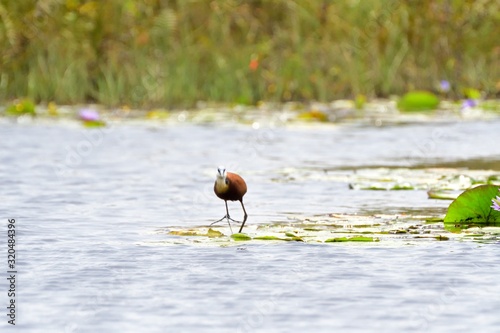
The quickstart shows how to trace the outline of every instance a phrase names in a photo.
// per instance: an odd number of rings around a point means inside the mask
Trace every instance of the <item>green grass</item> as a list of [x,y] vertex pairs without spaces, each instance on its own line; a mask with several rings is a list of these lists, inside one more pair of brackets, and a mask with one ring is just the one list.
[[[450,80],[453,89],[449,96],[461,96],[466,89],[474,87],[490,97],[498,94],[500,72],[498,42],[500,31],[500,3],[494,0],[476,1],[421,0],[417,7],[412,0],[362,1],[257,0],[246,2],[234,0],[161,2],[157,0],[127,0],[91,1],[72,0],[59,2],[9,1],[0,2],[0,46],[3,51],[0,61],[0,102],[22,97],[30,98],[36,102],[76,103],[96,102],[111,106],[126,105],[137,107],[190,107],[201,101],[214,101],[253,104],[261,100],[271,101],[310,100],[328,101],[339,98],[353,98],[359,94],[372,98],[416,90],[436,91],[436,84],[443,79]],[[255,71],[249,68],[250,59],[258,59],[259,65]]]

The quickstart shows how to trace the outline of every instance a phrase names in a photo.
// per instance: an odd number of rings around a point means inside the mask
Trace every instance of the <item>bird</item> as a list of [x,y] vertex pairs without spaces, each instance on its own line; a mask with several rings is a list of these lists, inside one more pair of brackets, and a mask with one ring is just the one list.
[[227,201],[240,201],[244,214],[243,221],[239,230],[239,233],[241,233],[246,221],[248,216],[243,203],[243,197],[247,191],[247,186],[243,178],[237,174],[226,171],[225,167],[219,165],[217,172],[216,179],[214,185],[214,192],[217,197],[225,201],[226,210],[226,214],[223,218],[213,223],[219,222],[227,218],[229,226],[231,227],[229,220],[236,222],[240,222],[230,218],[228,208]]

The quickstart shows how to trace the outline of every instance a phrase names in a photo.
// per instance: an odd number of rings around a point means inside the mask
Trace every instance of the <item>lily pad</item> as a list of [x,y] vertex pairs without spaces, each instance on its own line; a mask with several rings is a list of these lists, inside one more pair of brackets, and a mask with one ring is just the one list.
[[6,114],[11,116],[32,115],[32,116],[36,115],[35,106],[34,102],[29,99],[24,99],[8,106],[7,106],[6,110]]
[[[245,233],[239,233],[231,236],[229,227],[224,225],[208,228],[203,226],[178,228],[174,230],[170,228],[159,228],[155,233],[182,237],[167,237],[159,241],[147,242],[147,244],[177,245],[182,244],[198,246],[238,246],[238,244],[255,242],[260,243],[264,242],[278,246],[284,242],[299,242],[311,244],[363,244],[367,245],[376,242],[387,244],[401,244],[416,243],[422,240],[431,241],[452,241],[456,240],[475,241],[494,243],[500,241],[500,226],[490,226],[486,227],[476,222],[459,222],[443,223],[442,208],[436,209],[440,216],[436,216],[435,209],[419,208],[396,214],[384,214],[373,212],[358,212],[353,214],[339,213],[332,213],[317,215],[288,214],[287,221],[278,221],[265,224],[250,224],[246,226]],[[489,192],[487,202],[489,207],[491,201]],[[476,226],[463,231],[463,225],[470,227]],[[497,194],[495,189],[492,194]]]
[[269,236],[269,235],[267,236],[260,236],[254,237],[254,240],[277,240],[284,241],[285,239],[274,236]]
[[458,194],[448,190],[429,190],[427,193],[429,198],[431,199],[448,200],[453,200],[457,198],[458,196]]
[[283,240],[288,241],[293,241],[304,242],[304,241],[301,237],[295,236],[294,237],[290,237]]
[[249,236],[245,234],[241,233],[234,233],[236,234],[232,234],[231,237],[233,239],[236,241],[245,241],[253,239]]
[[423,91],[414,91],[406,94],[401,98],[397,104],[398,110],[408,112],[422,111],[426,111],[435,110],[438,106],[440,102],[438,97],[431,92]]
[[325,240],[325,243],[334,242],[377,242],[380,240],[372,237],[358,236],[354,236],[356,237],[344,237],[332,238]]
[[467,190],[451,203],[444,219],[445,228],[454,231],[474,226],[500,226],[500,212],[496,211],[491,208],[492,203],[491,199],[499,194],[499,186],[491,185],[483,185]]
[[182,236],[202,236],[211,238],[215,238],[224,236],[224,234],[220,231],[209,228],[206,233],[201,230],[194,229],[182,230],[173,230],[169,231],[170,236],[171,235]]
[[316,110],[312,110],[304,112],[303,112],[298,115],[298,118],[302,120],[311,121],[315,121],[324,122],[328,121],[328,116],[323,112]]
[[221,237],[225,235],[221,232],[217,230],[215,230],[211,228],[209,228],[206,235],[207,237],[212,238]]
[[84,126],[85,127],[90,128],[94,128],[105,127],[106,125],[106,123],[104,121],[100,120],[91,120],[87,121],[84,121],[82,122]]
[[167,233],[171,235],[182,236],[198,236],[202,235],[195,230],[173,230]]

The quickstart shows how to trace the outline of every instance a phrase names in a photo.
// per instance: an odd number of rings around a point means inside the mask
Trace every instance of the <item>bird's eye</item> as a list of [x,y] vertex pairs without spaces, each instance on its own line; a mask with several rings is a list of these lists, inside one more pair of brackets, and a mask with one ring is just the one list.
[[225,183],[228,184],[229,184],[229,179],[226,178]]

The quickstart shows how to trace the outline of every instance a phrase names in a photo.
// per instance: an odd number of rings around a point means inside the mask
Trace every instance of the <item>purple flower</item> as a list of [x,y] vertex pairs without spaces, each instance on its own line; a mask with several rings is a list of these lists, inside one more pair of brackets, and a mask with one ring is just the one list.
[[450,81],[445,80],[441,80],[440,83],[440,87],[441,91],[445,92],[449,92],[451,88],[451,86],[449,82]]
[[84,121],[96,121],[100,119],[99,114],[96,110],[89,108],[84,108],[79,111],[79,118]]
[[477,106],[477,101],[473,99],[467,99],[462,102],[462,109],[472,108],[476,106]]
[[491,207],[492,208],[497,211],[500,211],[500,196],[495,196],[497,197],[492,199],[492,203],[493,203]]

